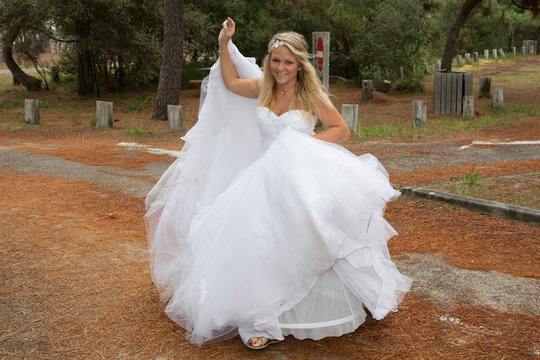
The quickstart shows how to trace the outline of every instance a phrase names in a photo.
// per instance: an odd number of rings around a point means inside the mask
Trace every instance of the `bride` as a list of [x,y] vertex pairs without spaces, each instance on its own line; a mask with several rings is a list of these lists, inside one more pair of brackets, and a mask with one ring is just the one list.
[[[290,334],[300,339],[318,339],[352,332],[365,321],[366,307],[375,319],[382,319],[391,311],[396,310],[412,281],[399,273],[389,256],[386,241],[396,233],[383,217],[386,203],[400,194],[389,185],[387,173],[377,160],[369,154],[358,157],[336,144],[350,137],[348,127],[323,90],[309,59],[306,40],[299,34],[290,32],[276,34],[269,43],[262,74],[257,65],[241,55],[231,41],[236,24],[228,17],[219,36],[220,58],[211,70],[207,94],[196,125],[186,134],[181,155],[166,171],[146,199],[146,221],[151,261],[152,278],[163,300],[168,302],[165,313],[186,330],[187,338],[197,345],[225,340],[239,334],[247,347],[260,350]],[[315,135],[313,129],[318,118],[328,129]]]

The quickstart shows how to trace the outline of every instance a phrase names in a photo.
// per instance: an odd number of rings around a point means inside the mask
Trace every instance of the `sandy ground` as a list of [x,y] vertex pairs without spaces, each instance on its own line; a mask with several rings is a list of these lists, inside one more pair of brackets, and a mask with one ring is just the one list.
[[[253,352],[243,346],[238,339],[198,348],[186,342],[184,330],[167,318],[149,275],[144,224],[144,196],[175,157],[150,153],[148,148],[178,151],[182,145],[178,134],[167,133],[166,123],[146,120],[151,109],[145,108],[135,114],[115,110],[115,127],[111,130],[92,130],[80,121],[91,111],[92,98],[78,99],[61,90],[39,94],[50,106],[42,108],[42,124],[38,127],[21,124],[21,110],[14,106],[0,109],[0,236],[2,261],[0,267],[0,357],[18,359],[71,358],[112,359],[534,359],[540,357],[540,228],[462,209],[442,203],[401,197],[388,205],[386,218],[400,234],[389,241],[390,252],[402,272],[414,279],[413,289],[405,298],[399,310],[380,321],[370,319],[352,334],[317,341],[289,339],[262,352]],[[504,177],[534,178],[540,168],[540,145],[507,143],[514,141],[540,141],[540,128],[537,113],[484,129],[436,131],[407,138],[352,138],[343,145],[357,154],[372,152],[383,162],[396,186],[437,184],[479,168],[484,178]],[[520,82],[508,77],[539,73],[540,59],[523,58],[519,61],[491,63],[474,70],[475,78],[492,75],[495,83],[505,87],[505,106],[539,107],[540,89],[537,82]],[[363,126],[409,124],[412,98],[430,100],[430,78],[426,79],[427,92],[419,95],[375,93],[375,100],[359,107]],[[194,122],[198,105],[198,90],[188,90],[181,96],[187,128]],[[342,85],[333,86],[336,103],[360,103],[361,90]],[[1,86],[0,102],[20,101],[28,94],[7,84]],[[479,116],[490,113],[489,100],[479,100],[476,107]],[[136,142],[149,148],[120,146],[120,142]],[[502,190],[521,191],[510,182],[504,182]],[[146,130],[139,137],[128,133],[135,127]],[[114,104],[127,100],[134,94],[123,94]],[[428,114],[428,122],[443,119]],[[68,110],[61,102],[69,99]]]

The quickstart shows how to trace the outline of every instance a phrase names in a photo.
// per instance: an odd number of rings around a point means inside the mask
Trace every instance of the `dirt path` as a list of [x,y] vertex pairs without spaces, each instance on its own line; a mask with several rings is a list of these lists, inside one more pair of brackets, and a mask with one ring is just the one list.
[[[57,127],[26,128],[22,131],[0,130],[0,315],[0,357],[11,359],[59,358],[64,359],[238,359],[530,359],[540,357],[540,303],[540,228],[525,224],[469,211],[440,203],[402,197],[388,205],[387,218],[400,234],[389,241],[389,248],[400,270],[414,279],[413,289],[406,297],[399,311],[378,322],[370,319],[353,334],[319,341],[299,341],[291,338],[262,352],[252,352],[241,345],[238,337],[226,342],[198,348],[186,342],[183,330],[166,317],[149,275],[144,224],[144,195],[175,157],[155,154],[156,149],[179,150],[178,136],[153,135],[134,140],[149,147],[127,147],[117,144],[135,139],[118,131],[101,132],[82,131],[65,118]],[[537,172],[540,167],[540,146],[534,143],[509,143],[540,140],[538,118],[529,117],[516,122],[481,130],[434,135],[418,139],[352,139],[344,145],[355,153],[373,152],[388,169],[393,183],[401,186],[447,182],[450,176],[463,175],[473,167],[481,167],[486,177]],[[399,95],[388,102],[408,101],[408,95]]]

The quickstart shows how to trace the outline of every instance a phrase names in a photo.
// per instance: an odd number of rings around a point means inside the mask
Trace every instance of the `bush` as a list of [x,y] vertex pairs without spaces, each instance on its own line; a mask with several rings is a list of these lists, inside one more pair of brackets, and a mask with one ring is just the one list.
[[375,83],[375,90],[379,91],[380,92],[387,93],[391,91],[393,87],[393,86],[392,82],[389,80],[383,80]]
[[425,88],[423,84],[417,79],[413,78],[409,79],[400,79],[396,81],[394,86],[394,90],[407,92],[412,93],[421,93],[425,92]]

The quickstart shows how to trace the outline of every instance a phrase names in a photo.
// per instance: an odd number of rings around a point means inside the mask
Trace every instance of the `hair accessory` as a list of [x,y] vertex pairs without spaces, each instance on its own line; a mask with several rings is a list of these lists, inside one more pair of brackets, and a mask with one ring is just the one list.
[[284,41],[280,40],[276,40],[272,46],[272,48],[278,48],[276,47],[287,45]]

